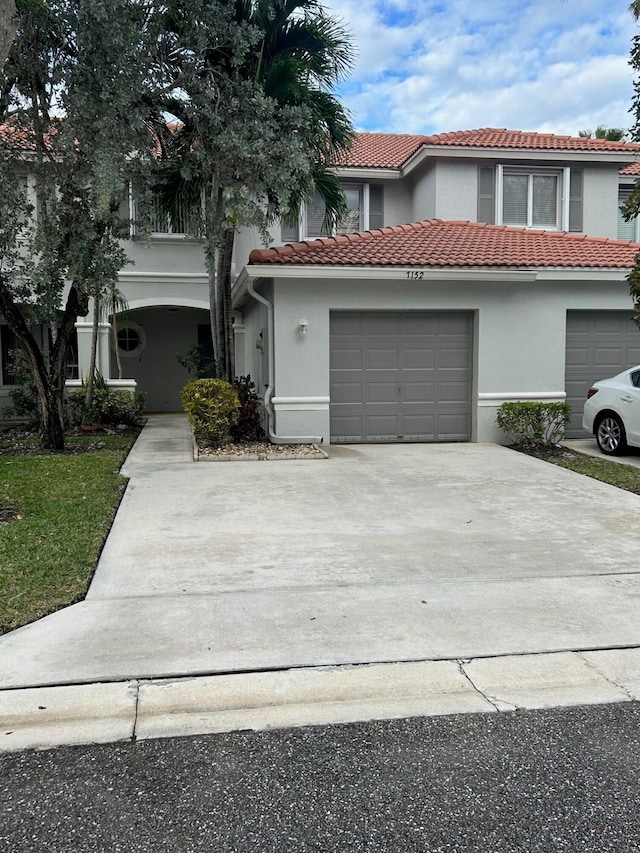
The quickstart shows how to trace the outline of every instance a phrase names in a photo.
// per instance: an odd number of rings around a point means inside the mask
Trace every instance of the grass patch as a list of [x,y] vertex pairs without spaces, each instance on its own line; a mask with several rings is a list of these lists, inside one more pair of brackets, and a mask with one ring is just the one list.
[[628,491],[640,494],[640,469],[633,466],[617,463],[606,460],[588,456],[571,451],[547,459],[552,463]]
[[80,436],[69,439],[65,453],[40,453],[34,444],[20,447],[3,441],[0,447],[0,506],[4,511],[0,518],[0,633],[5,633],[84,598],[100,552],[127,481],[118,472],[136,436],[115,436],[92,438]]
[[563,447],[546,449],[538,447],[525,449],[515,448],[551,463],[628,491],[640,494],[640,468],[587,455]]

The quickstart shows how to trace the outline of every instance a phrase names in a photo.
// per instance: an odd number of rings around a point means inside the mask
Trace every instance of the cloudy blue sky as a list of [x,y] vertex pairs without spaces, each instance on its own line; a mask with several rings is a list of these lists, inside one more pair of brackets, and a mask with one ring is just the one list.
[[629,110],[633,89],[633,73],[628,63],[631,40],[640,29],[628,10],[629,0],[385,0],[327,0],[326,8],[345,22],[359,51],[352,77],[340,86],[339,95],[350,110],[358,130],[417,133],[431,133],[482,127],[498,127],[576,135],[580,129],[594,129],[598,124],[628,128],[633,124]]

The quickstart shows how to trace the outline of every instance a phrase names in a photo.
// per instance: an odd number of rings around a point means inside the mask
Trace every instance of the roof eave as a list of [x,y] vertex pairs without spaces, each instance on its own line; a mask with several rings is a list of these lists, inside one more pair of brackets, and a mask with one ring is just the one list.
[[399,180],[402,176],[401,170],[388,167],[372,167],[338,166],[333,169],[339,177],[344,179],[365,180]]
[[[523,283],[537,280],[622,281],[628,273],[631,267],[533,266],[508,267],[502,266],[453,266],[389,265],[287,264],[251,264],[243,268],[234,288],[234,293],[239,293],[249,280],[254,281],[265,278],[277,278],[305,280],[330,277],[339,277],[357,280],[403,280],[413,282],[450,280],[508,282]],[[424,276],[417,281],[411,274],[419,269]]]
[[569,163],[584,162],[623,166],[640,160],[640,151],[612,151],[577,149],[573,150],[470,146],[424,145],[403,163],[400,171],[402,178],[415,169],[426,160],[447,157],[459,159],[476,159],[496,161],[531,161],[550,160]]

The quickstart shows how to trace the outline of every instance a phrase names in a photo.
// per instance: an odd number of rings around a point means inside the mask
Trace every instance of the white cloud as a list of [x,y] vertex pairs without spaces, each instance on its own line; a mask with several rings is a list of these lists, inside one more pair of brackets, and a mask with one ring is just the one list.
[[359,129],[422,133],[491,126],[570,133],[600,125],[627,127],[631,125],[632,70],[627,64],[632,36],[640,31],[628,11],[628,0],[615,0],[606,9],[600,0],[464,0],[395,0],[386,3],[379,0],[329,0],[329,10],[343,19],[352,32],[359,52],[354,74],[339,90]]

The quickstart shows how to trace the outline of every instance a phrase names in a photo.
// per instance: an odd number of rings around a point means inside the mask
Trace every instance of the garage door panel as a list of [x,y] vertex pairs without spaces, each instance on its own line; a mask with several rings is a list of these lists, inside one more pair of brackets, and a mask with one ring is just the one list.
[[437,399],[439,403],[457,403],[462,399],[469,395],[469,384],[466,382],[441,382],[438,387],[438,397]]
[[396,381],[387,383],[387,382],[366,383],[365,387],[364,402],[373,403],[389,403],[395,406],[398,399],[398,385]]
[[436,357],[434,349],[431,347],[427,348],[410,348],[405,350],[402,359],[402,367],[405,369],[412,369],[419,368],[432,369],[435,367]]
[[387,415],[379,414],[368,415],[365,420],[365,438],[368,440],[382,440],[386,438],[394,439],[399,433],[399,428],[398,417],[394,412]]
[[443,313],[438,316],[438,320],[437,331],[439,336],[452,336],[461,335],[466,338],[467,322],[469,314],[452,312],[450,313]]
[[333,402],[337,404],[342,404],[363,403],[363,392],[362,383],[358,382],[341,382],[336,384]]
[[399,361],[397,349],[385,348],[374,348],[364,352],[364,367],[368,369],[392,369],[397,370],[399,366]]
[[584,403],[587,391],[593,382],[612,376],[640,362],[640,332],[632,321],[630,311],[567,311],[565,386],[566,398],[573,411],[565,433],[568,438],[587,437],[581,426]]
[[[342,313],[331,314],[331,440],[335,442],[364,441],[420,441],[469,440],[471,427],[472,314],[464,312],[418,312],[393,314],[372,312],[359,315],[362,335],[358,341],[351,337],[348,344],[360,347],[362,370],[355,369],[356,359],[351,355],[347,363],[355,368],[344,372],[339,365],[347,360],[342,356],[334,357],[333,349],[344,351],[346,343],[340,332],[347,328],[353,329],[357,324],[344,322]],[[362,389],[361,400],[356,399],[355,387],[359,384]],[[361,431],[356,436],[358,415],[360,415]],[[350,401],[349,410],[345,409],[342,401]]]
[[581,348],[567,349],[566,364],[571,366],[575,365],[579,367],[589,363],[588,348],[582,346]]
[[340,336],[352,336],[361,337],[363,333],[363,327],[364,319],[362,315],[356,314],[345,314],[335,315],[335,322],[332,322],[332,327],[331,332],[336,338]]
[[402,401],[407,404],[416,403],[423,405],[429,404],[435,399],[435,387],[433,382],[425,382],[416,381],[412,382],[406,382],[403,387]]
[[337,369],[362,369],[362,349],[359,347],[353,347],[336,349],[332,352],[331,363],[331,367]]
[[402,335],[406,337],[413,337],[421,340],[438,335],[439,328],[439,317],[418,312],[414,314],[408,314],[400,315],[400,323],[399,330]]
[[371,338],[376,336],[385,337],[396,337],[399,333],[399,317],[394,314],[370,314],[364,315],[363,334]]
[[467,348],[461,348],[457,343],[455,348],[441,350],[439,354],[439,361],[438,366],[445,369],[450,368],[458,368],[467,371],[468,367],[469,352]]
[[359,417],[349,417],[335,416],[333,422],[333,426],[336,432],[336,440],[342,442],[354,442],[362,440],[363,428],[362,419]]
[[440,440],[466,440],[467,428],[466,416],[462,414],[450,414],[452,415],[441,414],[438,418],[438,434],[445,437]]

